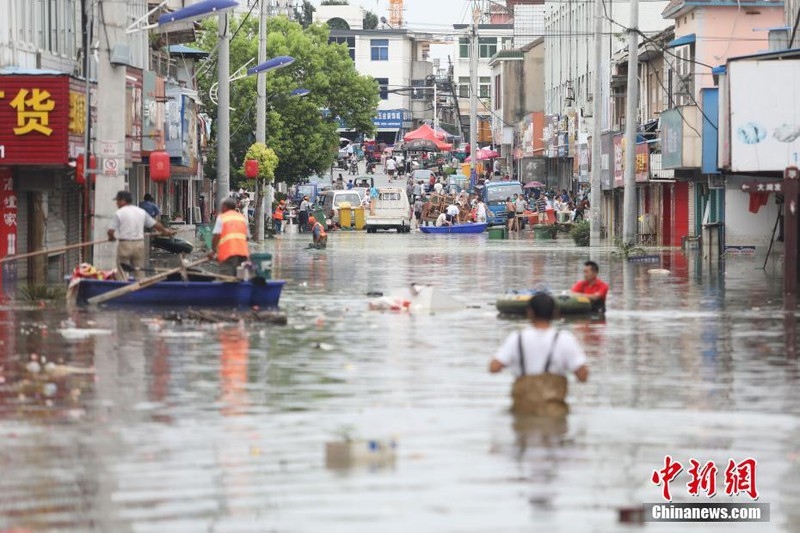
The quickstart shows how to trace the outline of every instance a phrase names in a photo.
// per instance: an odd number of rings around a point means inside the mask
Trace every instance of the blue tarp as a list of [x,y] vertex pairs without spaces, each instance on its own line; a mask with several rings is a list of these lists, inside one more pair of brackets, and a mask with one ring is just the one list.
[[668,48],[672,48],[688,44],[694,43],[696,40],[696,34],[692,33],[675,39],[669,42],[666,46]]

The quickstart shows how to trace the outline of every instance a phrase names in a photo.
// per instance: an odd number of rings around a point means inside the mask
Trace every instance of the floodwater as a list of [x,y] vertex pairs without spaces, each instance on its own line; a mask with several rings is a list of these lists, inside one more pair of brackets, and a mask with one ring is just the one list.
[[[543,283],[555,290],[566,289],[578,277],[587,252],[573,248],[570,241],[534,242],[529,236],[496,242],[485,237],[334,233],[326,252],[308,251],[304,235],[286,235],[265,246],[275,254],[274,277],[289,280],[281,303],[290,325],[202,327],[166,323],[158,311],[109,311],[67,313],[61,306],[0,309],[0,531],[307,532],[405,532],[630,531],[800,531],[800,375],[797,358],[797,314],[781,311],[780,283],[750,258],[730,258],[725,275],[707,269],[699,257],[665,253],[660,265],[630,265],[604,251],[596,254],[611,289],[605,323],[573,321],[565,324],[585,346],[592,370],[588,384],[570,383],[572,413],[563,427],[531,425],[516,421],[507,412],[511,375],[488,375],[487,363],[498,343],[523,323],[498,318],[492,302],[503,291]],[[620,524],[619,510],[661,500],[661,489],[649,481],[653,470],[662,468],[666,454],[688,466],[689,458],[717,461],[721,494],[727,459],[757,458],[759,502],[771,504],[770,524]],[[367,292],[384,292],[413,282],[433,283],[467,303],[465,310],[431,316],[369,312]],[[325,444],[346,438],[396,440],[396,460],[337,469],[325,467]],[[59,331],[68,318],[79,328],[105,329],[83,339],[66,338]],[[676,502],[706,501],[687,495],[685,471],[671,486]],[[58,372],[36,372],[31,358],[58,362]],[[669,276],[648,274],[653,267],[671,270]]]

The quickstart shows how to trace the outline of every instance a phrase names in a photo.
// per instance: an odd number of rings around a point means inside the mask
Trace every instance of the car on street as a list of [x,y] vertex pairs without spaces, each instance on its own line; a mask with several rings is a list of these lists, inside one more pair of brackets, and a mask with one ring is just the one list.
[[343,204],[347,204],[351,207],[355,208],[360,206],[361,198],[357,192],[350,190],[331,190],[321,193],[322,200],[321,205],[326,218],[326,223],[329,226],[339,223],[339,209]]
[[395,229],[399,233],[406,233],[410,232],[411,224],[410,204],[405,190],[397,187],[378,188],[378,197],[375,202],[374,215],[370,214],[366,217],[366,229],[368,233],[375,233],[379,230],[388,230]]

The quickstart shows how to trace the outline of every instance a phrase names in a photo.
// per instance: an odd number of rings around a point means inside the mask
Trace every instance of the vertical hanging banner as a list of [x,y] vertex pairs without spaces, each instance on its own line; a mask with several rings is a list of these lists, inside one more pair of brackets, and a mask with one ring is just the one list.
[[[16,254],[17,232],[17,200],[11,170],[6,168],[0,168],[0,258]],[[0,265],[3,269],[0,273],[0,300],[5,296],[13,296],[16,283],[16,262],[12,261]]]

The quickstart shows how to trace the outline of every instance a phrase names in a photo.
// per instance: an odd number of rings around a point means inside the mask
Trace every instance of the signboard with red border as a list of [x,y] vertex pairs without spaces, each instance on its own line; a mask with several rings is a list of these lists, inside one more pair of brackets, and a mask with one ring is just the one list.
[[70,116],[70,105],[69,76],[33,75],[2,75],[0,79],[0,165],[67,165],[69,154],[68,147]]

